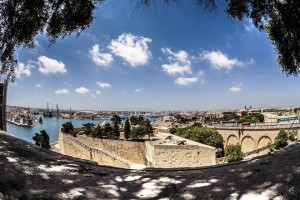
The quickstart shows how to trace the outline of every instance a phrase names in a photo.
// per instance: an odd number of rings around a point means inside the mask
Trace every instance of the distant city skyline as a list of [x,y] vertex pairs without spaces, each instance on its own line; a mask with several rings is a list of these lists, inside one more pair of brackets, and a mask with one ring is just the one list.
[[19,62],[16,71],[16,81],[9,84],[7,104],[26,107],[36,107],[45,108],[48,101],[51,108],[55,108],[56,104],[65,109],[71,108],[77,110],[110,110],[163,111],[174,110],[191,111],[231,109],[237,109],[242,108],[246,105],[255,108],[290,107],[300,105],[300,95],[297,91],[300,82],[299,78],[285,75],[277,65],[276,60],[277,56],[265,33],[259,31],[247,20],[240,22],[229,19],[224,12],[224,5],[218,3],[218,8],[214,13],[209,13],[189,2],[181,2],[180,7],[177,3],[169,5],[157,4],[155,8],[146,9],[138,8],[129,1],[115,1],[111,0],[100,4],[96,10],[94,23],[78,37],[74,34],[63,39],[58,39],[56,43],[49,46],[48,38],[42,34],[35,37],[35,49],[20,48],[16,50],[15,55]]

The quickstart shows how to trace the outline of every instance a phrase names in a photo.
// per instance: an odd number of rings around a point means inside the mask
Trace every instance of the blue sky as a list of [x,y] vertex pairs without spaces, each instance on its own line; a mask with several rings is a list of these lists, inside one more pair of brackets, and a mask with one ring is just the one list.
[[108,0],[99,6],[95,13],[96,19],[90,28],[81,33],[78,38],[75,33],[63,39],[58,39],[56,43],[50,46],[48,39],[45,35],[41,34],[35,37],[35,49],[21,48],[17,49],[15,54],[19,61],[16,74],[16,82],[9,85],[8,98],[8,105],[14,105],[36,107],[46,107],[48,101],[51,108],[57,105],[61,108],[104,110],[144,110],[148,111],[175,110],[208,110],[242,108],[246,105],[254,107],[271,107],[299,105],[300,96],[298,92],[299,78],[291,76],[287,77],[276,64],[277,56],[266,35],[253,27],[249,21],[239,22],[228,18],[224,13],[223,5],[219,4],[216,11],[209,13],[194,5],[192,1],[182,1],[180,5],[176,4],[169,5],[157,4],[155,8],[145,9],[136,6],[132,1]]

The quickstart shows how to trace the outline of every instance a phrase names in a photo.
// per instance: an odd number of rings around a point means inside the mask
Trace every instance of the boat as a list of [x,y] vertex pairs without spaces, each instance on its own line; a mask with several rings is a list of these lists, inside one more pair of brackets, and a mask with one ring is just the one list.
[[49,111],[45,111],[44,113],[43,111],[43,116],[46,117],[53,117],[53,113]]
[[43,124],[43,119],[40,115],[39,122],[39,123]]

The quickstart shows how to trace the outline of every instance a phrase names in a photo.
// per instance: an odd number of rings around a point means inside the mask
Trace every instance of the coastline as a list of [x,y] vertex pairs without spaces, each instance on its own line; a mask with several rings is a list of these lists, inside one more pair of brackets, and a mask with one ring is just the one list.
[[36,121],[33,125],[29,125],[23,124],[9,120],[5,120],[8,122],[14,124],[18,126],[25,127],[34,127],[37,123]]

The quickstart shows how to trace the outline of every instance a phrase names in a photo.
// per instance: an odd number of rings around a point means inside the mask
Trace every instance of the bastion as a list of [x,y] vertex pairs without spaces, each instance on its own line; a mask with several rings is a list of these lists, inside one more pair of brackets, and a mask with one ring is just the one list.
[[[69,134],[64,133],[61,128],[59,135],[58,145],[59,144],[58,152],[66,155],[89,160],[94,161],[101,165],[106,165],[124,168],[143,168],[147,167],[156,168],[170,168],[193,167],[207,166],[216,164],[216,149],[213,147],[199,143],[167,133],[157,133],[150,140],[140,141],[129,141],[122,139],[108,139],[94,138],[82,135],[75,137]],[[76,129],[77,132],[82,129]]]

